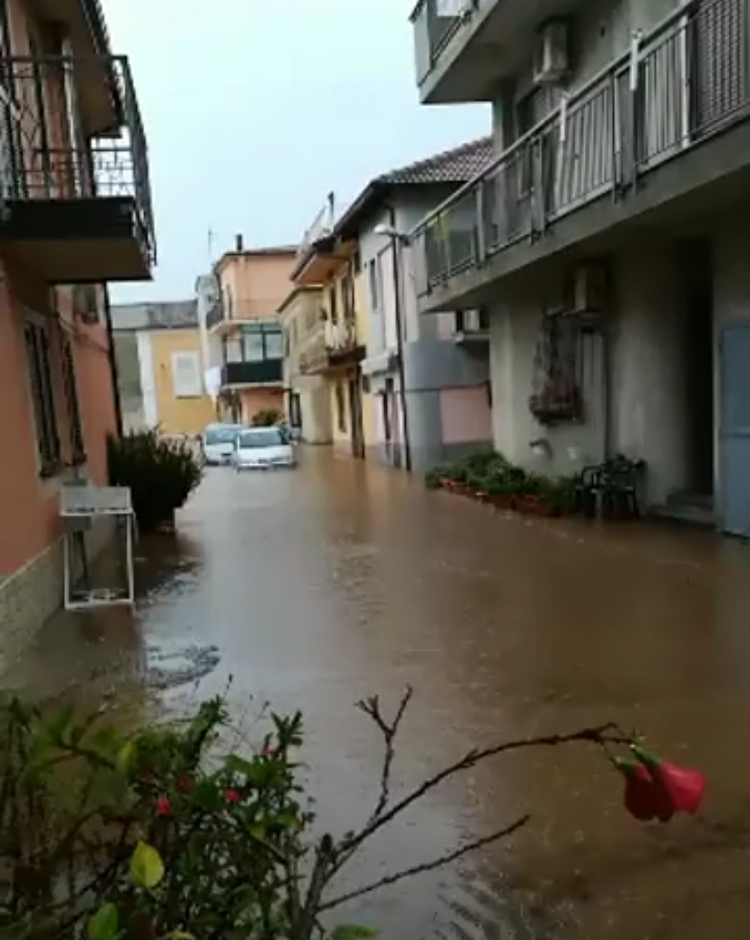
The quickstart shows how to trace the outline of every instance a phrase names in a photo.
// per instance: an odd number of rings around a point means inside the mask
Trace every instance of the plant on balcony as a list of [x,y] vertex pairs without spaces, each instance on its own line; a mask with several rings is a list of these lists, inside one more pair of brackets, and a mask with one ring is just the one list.
[[121,438],[109,437],[107,446],[109,479],[111,485],[129,487],[135,515],[141,532],[152,532],[173,529],[175,511],[183,506],[202,479],[203,470],[202,461],[190,444],[184,441],[167,441],[155,430],[133,432]]
[[443,867],[482,847],[505,840],[529,823],[528,814],[509,819],[503,826],[422,863],[386,873],[369,884],[334,888],[339,875],[370,840],[445,782],[473,770],[477,765],[525,750],[577,746],[593,748],[615,771],[601,785],[621,780],[624,809],[638,821],[667,823],[677,812],[693,815],[700,810],[707,784],[700,771],[667,763],[642,748],[641,741],[608,723],[568,733],[525,737],[474,748],[414,786],[395,789],[393,775],[398,734],[412,695],[409,688],[390,717],[375,696],[357,703],[378,729],[384,744],[373,809],[357,828],[338,836],[314,833],[314,819],[300,781],[298,752],[303,739],[301,716],[270,715],[268,734],[254,746],[226,750],[225,742],[239,740],[222,698],[205,702],[192,719],[123,735],[105,724],[101,713],[77,719],[71,707],[51,712],[13,700],[0,704],[0,784],[3,794],[0,821],[0,929],[3,937],[33,940],[200,940],[211,937],[250,940],[350,940],[374,936],[372,931],[356,926],[328,927],[334,912],[346,903],[418,874]]
[[284,422],[284,413],[278,409],[268,408],[270,409],[263,409],[255,413],[252,418],[252,425],[258,427],[272,427]]

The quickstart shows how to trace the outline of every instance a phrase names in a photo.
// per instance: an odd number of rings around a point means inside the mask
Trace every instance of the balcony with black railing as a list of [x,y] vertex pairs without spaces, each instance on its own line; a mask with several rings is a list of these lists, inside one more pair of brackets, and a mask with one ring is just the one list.
[[118,55],[89,58],[0,56],[0,202],[3,209],[0,236],[13,254],[52,284],[149,279],[156,258],[155,235],[146,140],[128,60]]
[[283,382],[283,359],[268,359],[255,361],[238,361],[225,363],[222,368],[222,387],[239,387],[277,385]]
[[557,251],[699,191],[719,181],[741,181],[750,168],[750,0],[692,0],[647,37],[634,41],[630,53],[614,62],[503,153],[485,171],[427,216],[412,234],[421,309],[449,309],[483,300],[483,290],[501,277]]

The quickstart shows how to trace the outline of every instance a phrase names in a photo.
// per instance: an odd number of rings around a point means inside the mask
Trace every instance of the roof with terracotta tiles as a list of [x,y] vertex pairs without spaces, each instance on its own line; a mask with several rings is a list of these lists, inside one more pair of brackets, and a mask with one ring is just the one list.
[[395,185],[416,185],[436,183],[460,183],[468,181],[485,169],[493,158],[493,140],[488,136],[464,144],[460,146],[434,155],[430,157],[393,170],[378,177],[375,181]]

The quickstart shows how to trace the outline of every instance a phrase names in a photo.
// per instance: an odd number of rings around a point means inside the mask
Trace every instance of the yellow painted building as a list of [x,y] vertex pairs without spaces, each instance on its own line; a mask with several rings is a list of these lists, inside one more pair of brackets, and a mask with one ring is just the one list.
[[159,427],[165,435],[197,435],[216,419],[216,407],[204,388],[205,359],[204,344],[198,324],[197,307],[194,301],[183,302],[118,305],[111,307],[120,396],[125,430]]
[[331,437],[335,447],[358,458],[364,458],[368,448],[374,440],[374,414],[372,398],[363,382],[360,365],[366,353],[368,323],[367,294],[359,260],[359,245],[357,240],[344,240],[337,236],[334,229],[308,238],[300,250],[291,279],[297,287],[319,287],[321,300],[320,325],[317,340],[308,344],[307,354],[302,357],[300,369],[303,375],[320,376],[326,385],[331,411]]
[[156,330],[150,333],[156,407],[159,426],[165,435],[193,434],[201,434],[207,425],[216,419],[214,404],[204,390],[200,333],[197,328],[191,329]]

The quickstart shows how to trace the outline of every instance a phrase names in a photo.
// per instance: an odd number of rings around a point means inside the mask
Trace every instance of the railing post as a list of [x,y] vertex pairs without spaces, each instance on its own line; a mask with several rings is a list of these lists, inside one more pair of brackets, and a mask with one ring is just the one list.
[[639,112],[640,98],[639,94],[642,30],[635,30],[631,37],[629,69],[629,100],[630,106],[629,125],[630,145],[629,162],[630,184],[633,190],[637,189],[638,179],[639,150],[640,146],[639,135],[640,117]]
[[485,198],[485,179],[480,179],[477,185],[476,196],[476,217],[477,221],[476,234],[476,260],[477,266],[482,266],[486,259],[487,254],[486,247],[486,221]]

